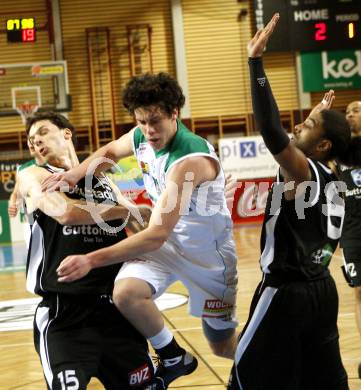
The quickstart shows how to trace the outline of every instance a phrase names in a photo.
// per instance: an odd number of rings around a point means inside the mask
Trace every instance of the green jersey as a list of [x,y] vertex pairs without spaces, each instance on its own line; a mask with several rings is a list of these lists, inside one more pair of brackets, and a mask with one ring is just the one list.
[[17,173],[20,172],[20,171],[32,166],[37,165],[36,161],[34,160],[36,159],[31,159],[33,160],[30,160],[22,164],[17,167]]
[[[168,241],[172,241],[176,246],[196,250],[208,248],[213,239],[217,239],[226,230],[230,229],[232,225],[230,213],[227,207],[224,193],[225,179],[217,156],[212,145],[186,128],[181,122],[177,120],[177,130],[174,137],[163,149],[156,151],[148,144],[139,127],[135,129],[133,140],[134,152],[143,175],[144,185],[153,203],[156,203],[166,186],[167,175],[174,166],[188,158],[197,157],[208,157],[218,162],[219,171],[215,180],[203,183],[194,189],[189,204],[184,208],[181,216]],[[187,181],[191,181],[194,177],[190,176],[185,178],[184,191]]]

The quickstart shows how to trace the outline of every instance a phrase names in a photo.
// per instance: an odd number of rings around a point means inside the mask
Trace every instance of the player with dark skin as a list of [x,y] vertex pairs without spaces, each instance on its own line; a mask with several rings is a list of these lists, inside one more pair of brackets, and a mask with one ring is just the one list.
[[350,129],[343,115],[330,109],[334,96],[332,91],[326,94],[323,100],[310,114],[303,123],[295,126],[291,141],[281,124],[278,109],[263,67],[262,56],[267,43],[279,20],[279,14],[275,14],[265,28],[258,31],[248,45],[250,75],[253,109],[257,125],[268,149],[279,164],[280,169],[268,198],[262,230],[260,266],[264,275],[254,294],[247,323],[240,336],[228,388],[230,390],[309,390],[313,389],[348,390],[347,376],[340,357],[337,326],[338,300],[336,287],[327,267],[340,237],[344,211],[343,202],[335,183],[337,178],[327,166],[328,162],[345,154],[348,150],[350,142]]

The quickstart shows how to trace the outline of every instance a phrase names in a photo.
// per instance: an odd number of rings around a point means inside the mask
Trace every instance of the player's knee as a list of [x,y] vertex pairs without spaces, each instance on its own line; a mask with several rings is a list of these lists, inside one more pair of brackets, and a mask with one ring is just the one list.
[[235,358],[234,357],[234,350],[230,344],[223,342],[216,343],[212,342],[209,342],[210,347],[213,353],[214,354],[219,357],[231,359]]
[[202,321],[203,332],[207,339],[211,349],[213,353],[217,356],[226,358],[233,359],[235,351],[237,341],[235,329],[233,328],[219,329],[215,329],[211,326],[210,326],[206,320]]
[[133,283],[129,283],[125,280],[119,282],[117,282],[114,288],[113,293],[113,301],[117,308],[121,311],[123,311],[130,307],[134,302],[137,298],[136,297],[136,292],[135,287],[131,284]]
[[146,282],[133,278],[128,279],[118,280],[114,286],[113,295],[113,301],[116,307],[123,313],[130,310],[133,308],[138,306],[140,302],[152,295]]

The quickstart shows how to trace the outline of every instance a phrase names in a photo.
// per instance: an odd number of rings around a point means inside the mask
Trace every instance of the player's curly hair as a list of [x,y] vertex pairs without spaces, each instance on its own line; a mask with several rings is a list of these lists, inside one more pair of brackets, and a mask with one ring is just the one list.
[[138,76],[133,77],[127,84],[122,94],[123,104],[130,114],[134,114],[135,109],[142,107],[157,106],[170,115],[171,115],[174,109],[180,110],[186,101],[181,88],[176,80],[172,78],[169,74],[162,72],[161,73],[155,74],[148,73]]
[[328,157],[331,161],[331,159],[337,159],[341,161],[345,159],[349,152],[350,145],[351,141],[351,132],[350,127],[344,115],[340,112],[331,109],[321,111],[322,124],[324,131],[325,138],[329,139],[333,143]]

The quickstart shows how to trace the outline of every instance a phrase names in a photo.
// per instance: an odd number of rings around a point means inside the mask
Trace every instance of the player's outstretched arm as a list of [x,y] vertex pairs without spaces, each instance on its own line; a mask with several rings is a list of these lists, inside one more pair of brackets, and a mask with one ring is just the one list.
[[267,147],[281,166],[281,170],[287,181],[293,180],[297,183],[311,179],[311,174],[307,159],[301,150],[297,148],[291,143],[286,131],[282,128],[278,108],[264,70],[262,59],[262,55],[267,43],[271,36],[276,26],[279,19],[279,14],[275,14],[265,28],[258,31],[248,44],[249,61],[252,101],[255,120]]
[[134,129],[117,139],[103,146],[91,155],[76,167],[61,173],[56,173],[48,177],[42,184],[42,191],[58,191],[66,182],[72,189],[79,180],[89,174],[91,175],[100,173],[110,168],[122,158],[129,156],[133,153],[132,142]]
[[[133,215],[142,222],[139,211],[135,210],[136,206],[131,203],[127,204],[118,205],[102,203],[98,204],[89,200],[71,199],[63,193],[55,191],[49,192],[45,192],[41,191],[41,184],[44,180],[52,175],[51,173],[42,168],[34,166],[20,172],[17,179],[19,193],[26,203],[28,212],[32,212],[37,209],[39,209],[62,225],[70,225],[91,224],[118,219],[126,219]],[[67,183],[60,182],[60,186],[69,187]]]
[[75,255],[66,257],[61,263],[57,269],[59,282],[71,282],[85,276],[91,269],[101,267],[134,259],[146,253],[159,249],[170,235],[182,214],[189,211],[190,198],[194,188],[200,184],[206,181],[214,180],[217,174],[217,169],[209,159],[204,157],[196,157],[187,159],[173,167],[167,176],[166,188],[162,193],[154,208],[147,228],[111,246],[83,255]]

